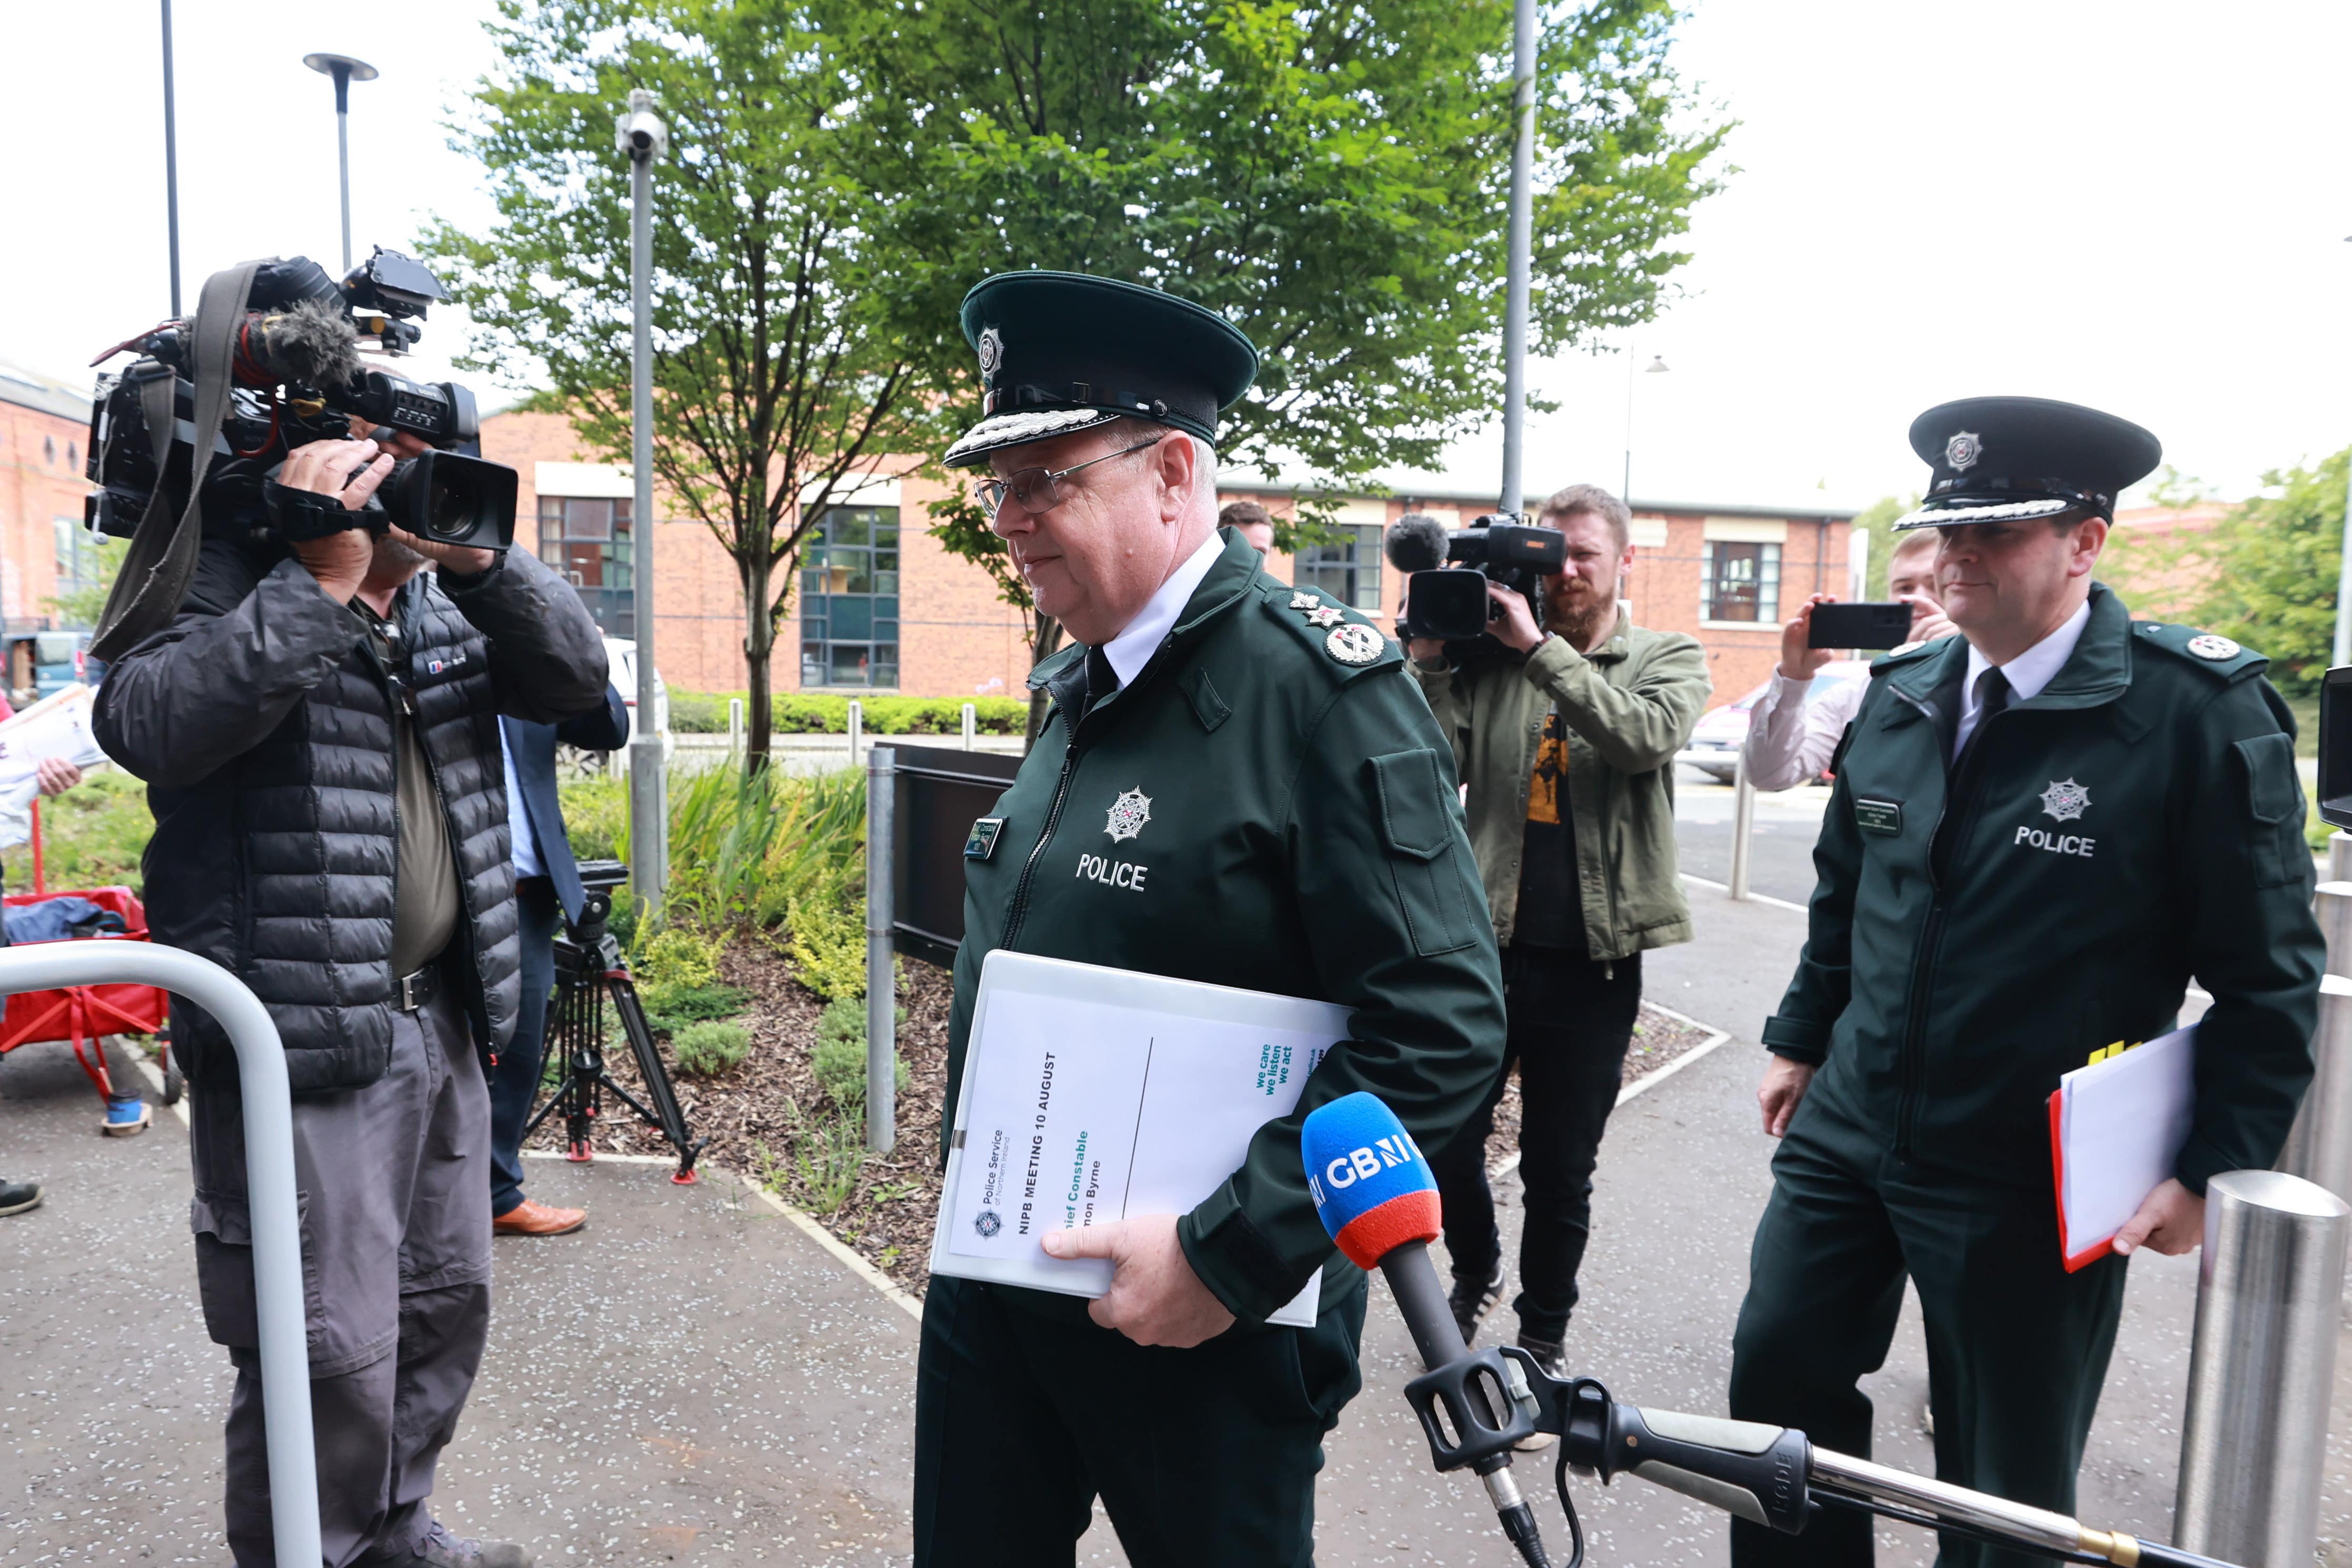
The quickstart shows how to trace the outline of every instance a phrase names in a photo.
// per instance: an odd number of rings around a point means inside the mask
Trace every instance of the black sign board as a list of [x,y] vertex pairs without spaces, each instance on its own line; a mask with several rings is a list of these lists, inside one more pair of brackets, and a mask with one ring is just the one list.
[[945,967],[952,965],[962,937],[966,852],[978,820],[987,817],[1021,767],[1020,757],[952,748],[891,745],[895,769],[892,847],[894,940],[899,952]]

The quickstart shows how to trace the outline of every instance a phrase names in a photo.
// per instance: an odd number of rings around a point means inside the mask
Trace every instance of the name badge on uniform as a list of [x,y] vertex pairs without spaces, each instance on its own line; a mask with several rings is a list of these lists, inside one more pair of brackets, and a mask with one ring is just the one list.
[[1889,835],[1898,835],[1902,831],[1902,807],[1900,802],[1856,798],[1853,810],[1856,825],[1862,831]]
[[1004,818],[984,817],[974,821],[963,851],[964,858],[985,861],[992,858],[1004,824]]

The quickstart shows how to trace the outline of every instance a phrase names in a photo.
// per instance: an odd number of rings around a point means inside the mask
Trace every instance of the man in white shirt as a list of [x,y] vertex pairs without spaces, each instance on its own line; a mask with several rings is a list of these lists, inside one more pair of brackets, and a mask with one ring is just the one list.
[[[1817,695],[1811,690],[1817,673],[1835,657],[1832,650],[1809,647],[1811,616],[1815,605],[1838,601],[1835,595],[1815,593],[1783,627],[1781,656],[1767,689],[1752,708],[1743,752],[1747,780],[1759,790],[1778,791],[1817,779],[1825,770],[1839,740],[1859,708],[1869,683],[1860,680],[1843,681]],[[1939,535],[1923,528],[1900,535],[1889,564],[1889,597],[1912,605],[1911,643],[1915,645],[1956,633],[1957,629],[1942,612],[1936,591],[1936,564]]]

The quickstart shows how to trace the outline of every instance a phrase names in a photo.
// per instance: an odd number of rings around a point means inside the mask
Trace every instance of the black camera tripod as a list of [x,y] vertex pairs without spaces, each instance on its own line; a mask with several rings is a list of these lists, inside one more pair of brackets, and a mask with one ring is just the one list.
[[[592,1137],[606,1090],[661,1134],[678,1154],[678,1166],[670,1180],[682,1185],[698,1181],[694,1165],[708,1139],[692,1139],[618,943],[608,929],[613,890],[625,879],[626,866],[615,861],[591,861],[579,865],[584,894],[580,917],[554,940],[554,979],[548,1004],[546,1043],[556,1074],[547,1098],[529,1120],[523,1134],[525,1143],[552,1113],[562,1116],[568,1161],[593,1161]],[[605,1069],[605,1002],[610,999],[640,1073],[646,1104],[611,1078]]]

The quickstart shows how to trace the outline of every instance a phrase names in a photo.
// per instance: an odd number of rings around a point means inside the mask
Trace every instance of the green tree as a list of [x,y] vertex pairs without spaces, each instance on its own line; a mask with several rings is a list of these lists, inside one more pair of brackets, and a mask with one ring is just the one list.
[[95,627],[113,585],[123,555],[113,539],[101,538],[84,547],[90,549],[89,572],[80,582],[63,587],[59,592],[43,599],[42,608],[56,618],[58,626],[74,629]]
[[1897,538],[1891,527],[1895,520],[1918,507],[1916,494],[1907,497],[1885,496],[1857,514],[1852,524],[1853,549],[1864,551],[1866,591],[1873,596],[1884,591],[1889,564]]
[[655,91],[671,130],[671,154],[655,172],[653,294],[656,477],[675,506],[708,527],[734,560],[741,595],[751,730],[747,768],[763,765],[771,735],[771,655],[805,538],[875,457],[922,449],[926,421],[911,353],[887,313],[897,257],[876,242],[877,204],[847,157],[871,141],[866,86],[846,69],[842,46],[855,35],[818,0],[501,0],[491,33],[501,58],[455,131],[455,146],[480,161],[499,213],[497,227],[476,235],[439,221],[424,242],[477,323],[470,363],[549,392],[592,448],[625,461],[630,443],[629,168],[613,143],[613,120],[632,88]]
[[[859,13],[860,77],[871,85],[869,189],[900,193],[883,217],[893,252],[891,304],[946,431],[979,417],[975,365],[953,322],[961,295],[985,273],[1041,267],[1102,273],[1158,286],[1220,311],[1248,333],[1265,355],[1258,384],[1226,417],[1220,457],[1228,467],[1298,477],[1310,529],[1341,488],[1360,489],[1383,466],[1434,466],[1444,444],[1480,426],[1499,405],[1512,88],[1508,0],[1364,0],[1340,7],[1271,0],[1033,0],[1020,5],[883,0]],[[1706,124],[1668,64],[1672,0],[1591,0],[1549,8],[1539,71],[1531,353],[1547,355],[1654,316],[1685,254],[1670,247],[1695,204],[1717,187],[1711,165],[1726,127]],[[947,548],[990,569],[1009,601],[1029,611],[1027,593],[976,507],[961,494],[931,510]],[[1036,655],[1051,651],[1060,630],[1032,616]]]
[[2263,652],[2271,660],[2269,676],[2284,693],[2305,695],[2315,690],[2330,660],[2347,501],[2347,448],[2311,465],[2264,474],[2263,488],[2279,494],[2256,496],[2235,508],[2200,544],[2198,554],[2211,566],[2195,617],[2199,623]]

